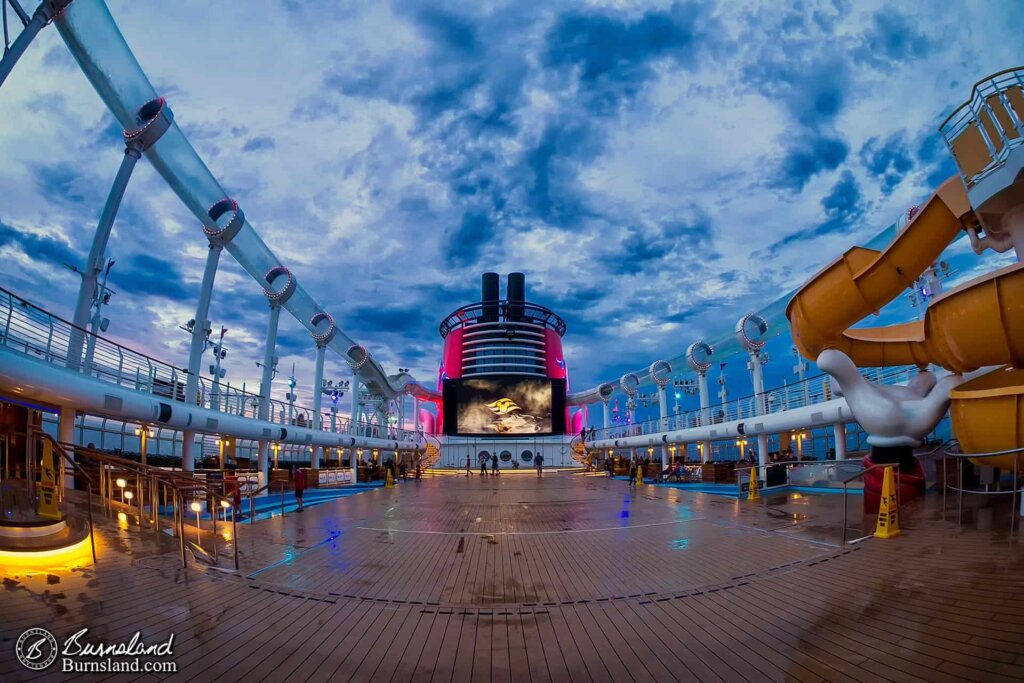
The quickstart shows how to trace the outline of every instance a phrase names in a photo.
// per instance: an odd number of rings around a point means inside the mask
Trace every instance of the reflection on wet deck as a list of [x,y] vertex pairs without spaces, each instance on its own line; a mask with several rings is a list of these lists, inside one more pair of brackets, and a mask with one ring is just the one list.
[[[766,493],[760,504],[648,485],[634,493],[622,482],[562,473],[547,477],[443,477],[349,497],[239,529],[240,576],[194,566],[185,573],[175,566],[175,543],[113,520],[103,525],[98,566],[5,576],[0,602],[0,678],[13,681],[33,677],[13,657],[13,642],[26,627],[44,625],[61,638],[83,626],[107,642],[141,631],[154,641],[174,631],[180,678],[410,680],[630,680],[991,680],[1024,675],[1024,552],[992,515],[992,528],[973,528],[987,513],[969,507],[960,531],[932,497],[908,512],[903,537],[840,547],[843,496]],[[850,497],[850,520],[859,525],[860,497]]]

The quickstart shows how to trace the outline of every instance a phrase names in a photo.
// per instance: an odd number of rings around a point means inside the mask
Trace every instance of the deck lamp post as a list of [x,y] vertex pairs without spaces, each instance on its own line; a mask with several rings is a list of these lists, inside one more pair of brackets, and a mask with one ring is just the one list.
[[228,510],[232,505],[226,500],[221,500],[220,503],[223,513],[224,522],[226,523],[228,520]]
[[274,443],[273,446],[274,455],[274,459],[273,463],[274,469],[279,469],[279,452],[281,447],[279,443]]
[[222,436],[216,440],[219,450],[219,468],[224,471],[225,468],[225,449],[226,441]]
[[293,422],[294,404],[296,397],[294,390],[297,384],[294,374],[294,363],[293,366],[293,374],[289,377],[288,382],[289,392],[285,395],[288,402],[287,424],[292,426]]
[[117,478],[115,482],[119,488],[121,496],[121,501],[123,505],[124,502],[124,489],[127,483],[124,478]]

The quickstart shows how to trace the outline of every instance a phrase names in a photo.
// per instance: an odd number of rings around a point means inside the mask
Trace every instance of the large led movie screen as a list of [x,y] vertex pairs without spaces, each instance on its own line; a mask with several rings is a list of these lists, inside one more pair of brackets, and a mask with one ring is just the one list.
[[554,408],[564,402],[556,400],[552,381],[548,379],[527,379],[503,377],[499,378],[473,378],[452,382],[452,386],[446,387],[451,393],[456,414],[455,429],[449,432],[464,435],[511,436],[552,434],[564,420],[553,419]]

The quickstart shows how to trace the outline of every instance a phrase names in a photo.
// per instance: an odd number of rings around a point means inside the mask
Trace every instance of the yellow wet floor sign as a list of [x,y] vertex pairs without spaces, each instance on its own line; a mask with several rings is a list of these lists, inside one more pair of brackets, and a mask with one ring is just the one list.
[[885,468],[876,528],[874,536],[878,538],[891,538],[897,536],[901,533],[899,525],[898,509],[893,468],[888,466]]
[[750,480],[748,490],[748,501],[756,501],[760,499],[759,490],[759,486],[757,474],[757,469],[750,469]]
[[391,470],[387,468],[386,473],[385,487],[390,488],[394,487],[394,482],[391,474]]
[[44,440],[41,467],[39,487],[40,493],[38,511],[38,516],[47,519],[59,520],[61,518],[58,506],[57,493],[57,477],[52,446],[49,440]]

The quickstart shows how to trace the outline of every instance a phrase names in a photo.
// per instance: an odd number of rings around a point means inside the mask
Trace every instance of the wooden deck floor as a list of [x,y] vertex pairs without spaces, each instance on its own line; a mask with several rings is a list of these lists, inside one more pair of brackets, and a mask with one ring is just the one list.
[[239,529],[240,575],[175,566],[175,545],[110,521],[102,524],[99,565],[32,575],[9,573],[0,592],[0,680],[61,680],[59,673],[26,671],[14,658],[14,641],[29,626],[44,626],[60,639],[85,626],[92,638],[114,643],[139,631],[152,643],[175,633],[176,680],[580,681],[587,680],[999,681],[1024,679],[1024,549],[1003,529],[957,528],[930,499],[911,511],[901,538],[838,547],[842,496],[768,496],[759,504],[647,485],[635,494],[622,482],[564,473],[547,477],[443,477],[348,497]]

